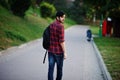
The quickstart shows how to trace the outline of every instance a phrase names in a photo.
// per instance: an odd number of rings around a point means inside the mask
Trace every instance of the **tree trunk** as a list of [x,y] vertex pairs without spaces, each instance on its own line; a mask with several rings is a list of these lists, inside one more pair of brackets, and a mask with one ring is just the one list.
[[114,18],[113,21],[113,27],[114,25],[113,30],[113,36],[115,37],[119,37],[120,39],[120,18]]

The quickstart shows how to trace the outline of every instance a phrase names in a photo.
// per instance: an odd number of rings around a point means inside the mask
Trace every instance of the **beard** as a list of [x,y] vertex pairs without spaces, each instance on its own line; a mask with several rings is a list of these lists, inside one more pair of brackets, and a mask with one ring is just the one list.
[[60,18],[57,18],[55,19],[61,23],[64,23],[64,19],[61,20]]

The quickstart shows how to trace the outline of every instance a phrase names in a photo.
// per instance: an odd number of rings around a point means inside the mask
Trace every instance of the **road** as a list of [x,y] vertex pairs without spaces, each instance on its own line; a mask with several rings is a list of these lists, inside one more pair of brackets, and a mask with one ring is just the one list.
[[[17,47],[10,48],[4,51],[0,52],[2,54],[0,57],[0,80],[47,80],[48,64],[47,58],[45,64],[42,63],[45,51],[42,47],[42,39],[38,39],[38,40],[33,41],[22,45]],[[88,28],[88,26],[78,25],[75,26],[70,28],[65,31],[65,36],[67,55],[68,55],[66,60],[64,60],[63,75],[63,80],[103,80],[102,74],[98,62],[94,49],[91,43],[86,40],[86,31]],[[55,70],[54,77],[56,77],[56,67]]]

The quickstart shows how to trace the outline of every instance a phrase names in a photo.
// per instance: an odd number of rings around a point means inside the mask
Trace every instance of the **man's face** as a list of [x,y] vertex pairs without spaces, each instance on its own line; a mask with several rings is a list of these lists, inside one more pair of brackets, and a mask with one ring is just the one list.
[[65,15],[61,16],[63,17],[59,17],[59,21],[62,23],[63,23],[65,19]]

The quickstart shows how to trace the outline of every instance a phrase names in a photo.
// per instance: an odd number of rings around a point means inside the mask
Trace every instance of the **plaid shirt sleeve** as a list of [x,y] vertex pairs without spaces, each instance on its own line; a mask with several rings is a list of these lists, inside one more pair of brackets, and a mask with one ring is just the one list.
[[64,42],[64,26],[59,26],[58,29],[58,34],[60,44],[62,42]]

